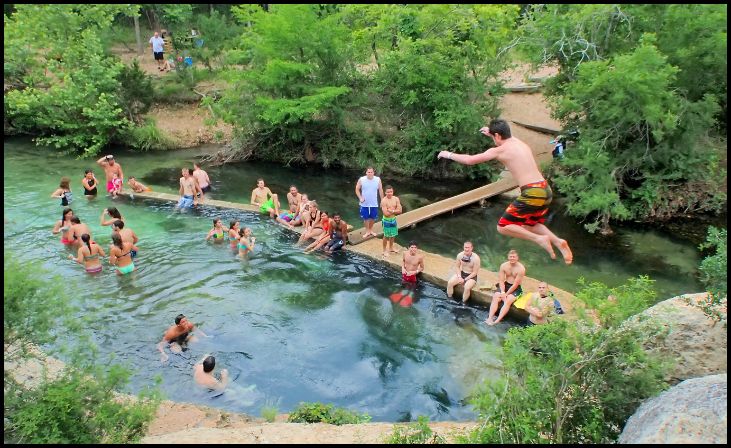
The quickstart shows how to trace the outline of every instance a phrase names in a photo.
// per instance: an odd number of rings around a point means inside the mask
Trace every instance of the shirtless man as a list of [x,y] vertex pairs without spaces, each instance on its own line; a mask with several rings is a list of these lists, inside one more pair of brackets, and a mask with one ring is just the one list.
[[[490,305],[490,309],[488,317],[485,322],[491,326],[499,323],[508,312],[512,304],[522,293],[521,283],[526,273],[525,267],[517,260],[519,259],[517,251],[511,249],[508,254],[508,261],[501,264],[499,271],[499,283],[495,285],[498,289],[494,295]],[[503,304],[497,319],[493,320],[496,311],[498,306],[502,300]]]
[[418,253],[417,243],[414,241],[410,241],[408,250],[403,253],[402,264],[402,279],[404,283],[410,283],[417,284],[417,275],[423,271],[425,267],[424,264],[424,256]]
[[573,262],[573,255],[566,240],[560,238],[554,234],[543,224],[552,198],[552,192],[540,171],[529,146],[512,135],[508,123],[502,119],[495,119],[490,122],[489,126],[480,129],[481,133],[492,138],[497,146],[477,155],[457,154],[447,151],[441,151],[437,158],[446,158],[468,166],[496,159],[505,165],[521,188],[521,195],[513,201],[504,213],[498,223],[497,230],[501,234],[534,242],[548,252],[552,259],[556,258],[552,245],[559,249],[567,265]]
[[194,169],[192,175],[198,183],[200,187],[200,191],[199,195],[202,203],[203,202],[205,193],[207,193],[211,191],[210,179],[206,171],[202,170],[198,164],[194,162]]
[[[125,228],[125,223],[121,220],[115,220],[111,226],[113,232],[117,232],[119,233],[123,243],[129,242],[136,246],[137,242],[139,241],[137,235],[133,230],[129,228]],[[130,253],[132,258],[134,258],[138,255],[136,250],[132,250]]]
[[107,155],[100,158],[97,162],[104,170],[106,178],[106,188],[108,193],[111,193],[114,189],[113,178],[113,174],[117,173],[119,179],[123,181],[123,172],[120,164],[115,162],[113,155]]
[[463,244],[463,251],[458,254],[456,260],[456,267],[457,273],[449,279],[447,287],[447,297],[452,298],[455,285],[463,285],[463,293],[462,304],[464,304],[469,300],[472,290],[477,282],[477,277],[481,263],[480,258],[477,254],[473,253],[473,245],[469,240]]
[[[392,186],[388,185],[385,188],[385,197],[382,198],[381,203],[381,207],[383,214],[382,222],[383,234],[384,234],[382,243],[383,253],[383,257],[387,257],[389,252],[398,253],[393,247],[395,238],[398,234],[398,227],[396,215],[403,213],[399,198],[393,195],[394,191]],[[387,246],[391,248],[387,251]]]
[[299,213],[301,200],[303,195],[299,193],[296,186],[290,185],[290,190],[287,194],[287,196],[289,211],[278,214],[276,218],[277,222],[287,225],[291,228],[295,226],[293,223],[298,216]]
[[191,208],[195,205],[197,205],[197,195],[200,191],[200,187],[194,177],[190,173],[189,168],[183,168],[181,171],[183,177],[180,178],[180,187],[179,189],[180,199],[177,205],[178,208]]
[[543,324],[548,322],[547,318],[553,306],[553,299],[549,297],[548,286],[545,281],[538,284],[538,293],[532,293],[525,308],[529,315],[526,325],[529,326]]
[[71,235],[72,247],[77,249],[82,245],[81,235],[85,234],[89,234],[91,237],[91,232],[87,224],[81,223],[80,218],[74,215],[70,218],[71,226],[69,232]]
[[222,369],[221,374],[221,379],[220,381],[214,377],[213,372],[215,365],[215,358],[207,354],[194,366],[194,378],[197,384],[207,387],[210,389],[220,390],[224,390],[229,381],[229,377],[227,369]]
[[304,215],[305,217],[305,213],[309,212],[309,199],[307,193],[301,193],[300,198],[298,210],[294,219],[288,223],[291,228],[300,225],[306,225]]
[[[191,334],[196,328],[194,324],[187,319],[182,313],[175,317],[175,325],[169,327],[164,334],[162,339],[157,346],[161,354],[161,362],[167,361],[169,357],[164,350],[164,345],[169,344],[171,352],[180,353],[183,345],[191,342],[195,342],[197,338]],[[207,336],[202,330],[198,329],[198,331],[202,336],[207,337]]]
[[251,199],[250,201],[252,205],[256,205],[260,207],[260,212],[264,214],[268,213],[270,217],[274,218],[279,215],[279,209],[280,205],[278,200],[278,196],[272,192],[269,188],[265,186],[264,180],[260,178],[257,181],[257,187],[252,190]]

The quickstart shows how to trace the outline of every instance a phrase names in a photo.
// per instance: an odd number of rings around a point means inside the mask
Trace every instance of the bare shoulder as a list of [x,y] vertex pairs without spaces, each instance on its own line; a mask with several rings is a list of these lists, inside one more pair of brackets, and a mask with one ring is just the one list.
[[510,263],[506,261],[507,262],[503,262],[500,266],[500,270],[503,271],[509,271]]
[[518,270],[520,273],[525,274],[526,270],[525,266],[522,263],[518,262]]

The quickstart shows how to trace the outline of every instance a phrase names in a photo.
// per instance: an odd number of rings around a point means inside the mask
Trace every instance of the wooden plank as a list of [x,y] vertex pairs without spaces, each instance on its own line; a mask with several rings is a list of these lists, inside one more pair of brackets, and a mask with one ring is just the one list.
[[[493,196],[512,190],[518,186],[512,176],[507,176],[495,182],[473,190],[428,205],[402,214],[396,217],[399,229],[405,229],[417,223],[451,211]],[[349,240],[350,244],[355,245],[373,237],[363,239],[364,227],[354,231],[349,234]],[[381,223],[377,221],[372,230],[379,236],[383,234]]]
[[528,124],[513,120],[510,120],[514,123],[524,127],[531,130],[542,133],[552,135],[556,135],[561,134],[561,130],[554,129],[535,125]]

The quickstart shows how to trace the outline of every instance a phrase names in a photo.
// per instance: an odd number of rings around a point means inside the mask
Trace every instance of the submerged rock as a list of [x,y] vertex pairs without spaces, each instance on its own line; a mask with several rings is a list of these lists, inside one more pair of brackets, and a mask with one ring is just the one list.
[[684,381],[659,395],[643,403],[627,423],[617,442],[624,444],[727,444],[727,375],[723,373]]

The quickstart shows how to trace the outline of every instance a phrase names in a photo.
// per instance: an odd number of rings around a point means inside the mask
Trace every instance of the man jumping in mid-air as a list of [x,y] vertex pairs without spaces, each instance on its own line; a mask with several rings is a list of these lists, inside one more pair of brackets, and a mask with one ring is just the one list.
[[512,202],[499,220],[497,230],[501,234],[534,242],[546,250],[552,259],[556,258],[552,245],[559,249],[566,264],[571,264],[573,260],[572,252],[567,242],[554,234],[543,224],[552,198],[552,192],[540,171],[529,146],[512,135],[508,124],[503,118],[490,121],[489,126],[480,129],[481,133],[492,138],[496,146],[478,155],[457,154],[447,151],[441,151],[437,158],[446,158],[468,166],[496,159],[505,165],[520,186],[521,195]]

